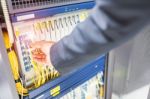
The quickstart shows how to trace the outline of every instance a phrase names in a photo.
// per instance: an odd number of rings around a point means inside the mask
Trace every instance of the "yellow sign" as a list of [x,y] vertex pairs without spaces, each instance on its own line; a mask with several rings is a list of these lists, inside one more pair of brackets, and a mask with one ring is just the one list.
[[51,90],[50,91],[50,95],[54,96],[53,97],[58,95],[59,93],[60,95],[60,86],[58,86],[56,87]]

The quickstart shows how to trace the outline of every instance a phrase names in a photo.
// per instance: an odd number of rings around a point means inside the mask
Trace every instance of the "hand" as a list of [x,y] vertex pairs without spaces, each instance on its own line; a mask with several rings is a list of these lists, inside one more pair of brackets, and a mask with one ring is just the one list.
[[32,50],[32,54],[33,60],[37,62],[38,63],[44,64],[52,66],[52,64],[50,58],[50,50],[52,46],[54,43],[55,42],[47,41],[40,41],[30,44],[30,46]]

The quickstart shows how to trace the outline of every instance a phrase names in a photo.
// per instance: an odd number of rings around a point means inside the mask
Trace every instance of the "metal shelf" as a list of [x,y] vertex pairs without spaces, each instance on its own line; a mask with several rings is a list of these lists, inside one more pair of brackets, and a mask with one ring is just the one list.
[[31,11],[36,10],[43,9],[51,7],[56,7],[70,4],[74,4],[86,2],[90,1],[94,1],[92,0],[7,0],[10,13],[12,14],[20,12]]
[[[106,56],[103,56],[101,57],[95,61],[74,72],[70,74],[64,76],[56,79],[57,80],[51,81],[49,82],[39,88],[29,92],[29,97],[27,97],[27,99],[29,98],[31,99],[36,98],[40,99],[53,98],[59,97],[66,93],[67,91],[71,91],[70,90],[75,88],[79,85],[83,83],[91,78],[101,71],[104,71],[105,67]],[[53,94],[50,93],[51,89],[52,91],[53,89],[58,87],[59,86],[60,88],[59,93],[61,93],[54,97]]]
[[11,20],[12,22],[16,22],[20,21],[17,19],[20,17],[28,17],[26,16],[30,17],[23,20],[22,21],[34,19],[45,18],[51,16],[53,16],[57,14],[65,13],[73,11],[83,10],[88,9],[92,9],[94,7],[95,3],[92,1],[93,2],[89,2],[77,4],[68,5],[64,6],[56,7],[45,9],[33,11],[24,12],[20,13],[14,14],[11,15]]

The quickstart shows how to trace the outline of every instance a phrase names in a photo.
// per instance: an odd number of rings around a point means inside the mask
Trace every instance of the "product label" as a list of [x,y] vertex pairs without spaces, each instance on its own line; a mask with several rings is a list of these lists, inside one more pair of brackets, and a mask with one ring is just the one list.
[[58,95],[59,93],[60,95],[60,88],[61,90],[60,86],[58,86],[56,87],[51,90],[50,91],[50,95],[54,96],[53,97]]
[[29,14],[27,15],[17,16],[17,21],[20,21],[25,20],[35,18],[35,15],[33,14]]

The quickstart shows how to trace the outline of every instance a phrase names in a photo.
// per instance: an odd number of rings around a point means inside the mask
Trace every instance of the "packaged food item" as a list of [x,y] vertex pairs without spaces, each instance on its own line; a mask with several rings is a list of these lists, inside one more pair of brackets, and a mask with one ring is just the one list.
[[79,86],[65,95],[64,94],[63,99],[104,99],[104,88],[103,75],[104,77],[103,72],[101,72],[99,73],[90,79]]

